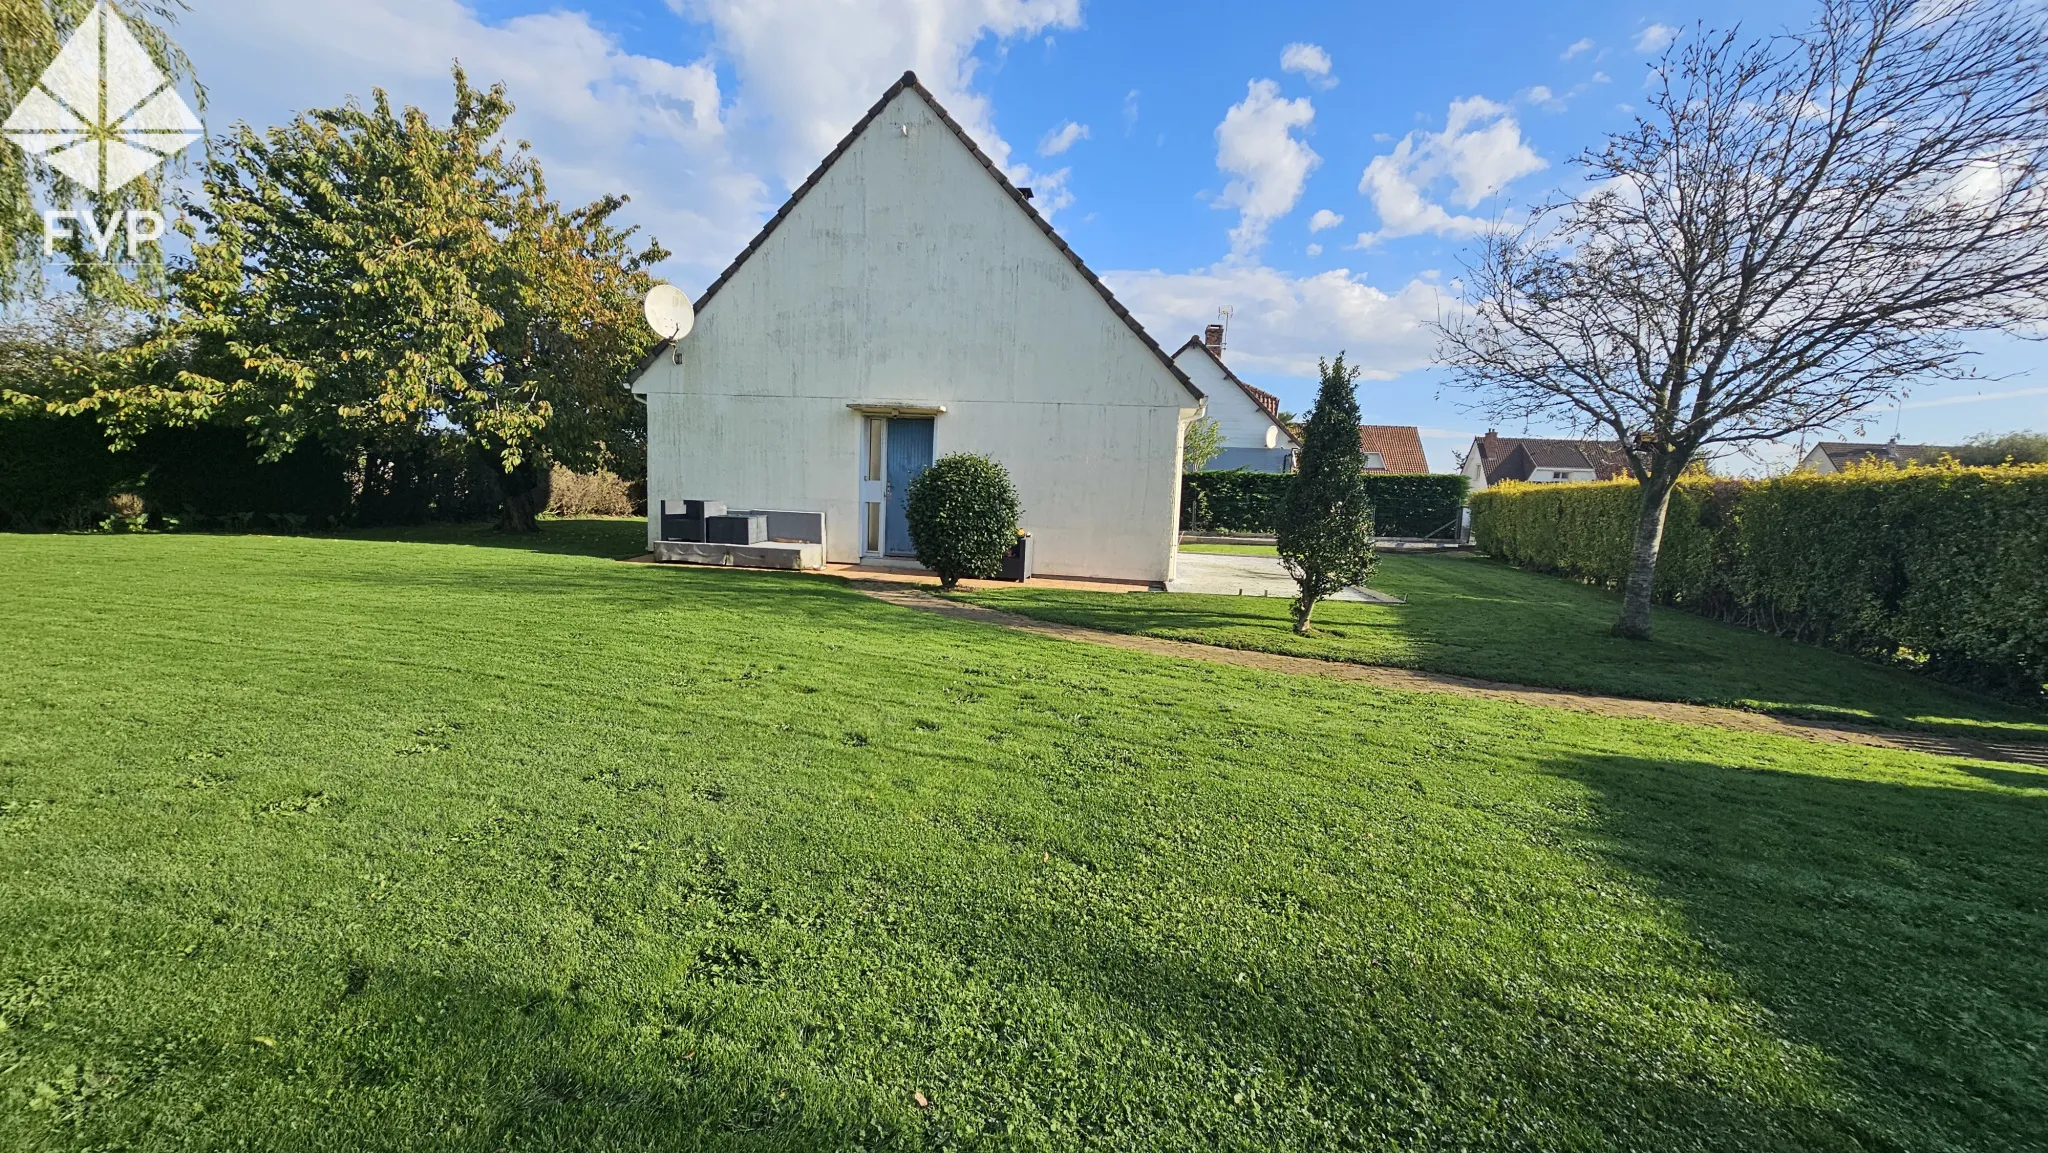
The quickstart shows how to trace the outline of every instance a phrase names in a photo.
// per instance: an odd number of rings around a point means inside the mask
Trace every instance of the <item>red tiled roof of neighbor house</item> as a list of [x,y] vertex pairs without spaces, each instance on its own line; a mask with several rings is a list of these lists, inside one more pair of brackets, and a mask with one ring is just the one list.
[[1277,395],[1239,381],[1239,387],[1263,410],[1277,423],[1280,411]]
[[1429,469],[1417,426],[1360,425],[1359,431],[1361,451],[1381,453],[1385,471],[1392,473],[1428,473]]

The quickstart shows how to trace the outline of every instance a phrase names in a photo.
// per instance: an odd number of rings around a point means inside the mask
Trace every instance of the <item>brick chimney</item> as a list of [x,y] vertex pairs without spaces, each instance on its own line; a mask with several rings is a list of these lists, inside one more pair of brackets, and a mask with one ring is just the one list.
[[1204,329],[1203,340],[1204,344],[1209,352],[1220,359],[1221,354],[1224,349],[1224,326],[1220,324],[1210,324]]

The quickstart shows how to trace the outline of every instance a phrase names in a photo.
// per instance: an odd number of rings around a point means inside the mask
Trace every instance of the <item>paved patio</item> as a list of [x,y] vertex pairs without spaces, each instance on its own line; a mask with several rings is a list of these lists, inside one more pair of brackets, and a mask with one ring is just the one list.
[[[1178,557],[1176,579],[1167,584],[1168,593],[1194,593],[1224,595],[1267,596],[1293,598],[1297,588],[1279,558],[1271,556],[1194,553],[1182,551]],[[1388,604],[1406,603],[1398,598],[1371,589],[1346,588],[1330,599],[1336,600]]]

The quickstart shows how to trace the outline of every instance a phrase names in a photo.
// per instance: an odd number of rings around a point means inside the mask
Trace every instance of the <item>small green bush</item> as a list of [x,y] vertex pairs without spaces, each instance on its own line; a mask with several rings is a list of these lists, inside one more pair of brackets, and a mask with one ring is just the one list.
[[[1764,481],[1686,480],[1674,491],[1656,583],[1659,601],[1805,641],[1909,663],[1946,677],[2035,696],[2048,680],[2048,501],[2048,465],[2004,467],[1864,468],[1825,476],[1805,473]],[[1498,486],[1472,497],[1474,539],[1482,550],[1521,566],[1615,588],[1625,577],[1639,494],[1633,480],[1587,484]]]
[[915,553],[921,564],[939,575],[942,588],[951,589],[963,578],[985,578],[998,576],[1004,556],[1018,543],[1019,502],[1007,472],[1000,464],[984,456],[962,453],[943,457],[912,479],[907,493],[906,514]]

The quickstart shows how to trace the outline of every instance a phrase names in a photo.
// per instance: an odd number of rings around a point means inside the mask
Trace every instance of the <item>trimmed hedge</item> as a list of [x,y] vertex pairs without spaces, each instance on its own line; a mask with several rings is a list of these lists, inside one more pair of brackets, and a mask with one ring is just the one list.
[[1184,529],[1271,533],[1275,530],[1277,504],[1293,476],[1286,474],[1231,469],[1185,474],[1183,478],[1182,516]]
[[0,417],[0,530],[23,531],[62,529],[75,531],[90,528],[111,513],[110,500],[117,492],[132,490],[140,484],[143,467],[133,456],[113,454],[99,425],[89,417],[59,417],[35,414]]
[[[1183,485],[1182,528],[1191,531],[1209,530],[1266,533],[1275,531],[1277,507],[1293,475],[1235,469],[1186,474]],[[1456,522],[1468,492],[1469,480],[1461,474],[1373,474],[1366,474],[1367,492],[1375,510],[1375,531],[1378,536],[1421,537]]]
[[[1998,468],[1871,468],[1824,476],[1803,474],[1764,481],[1694,480],[1682,482],[1674,494],[1655,588],[1660,601],[1805,641],[1889,659],[1902,659],[1945,677],[2038,695],[2048,680],[2048,465]],[[1635,481],[1568,485],[1504,485],[1472,496],[1473,528],[1478,548],[1515,564],[1614,588],[1623,581],[1640,497]]]
[[89,416],[58,417],[37,414],[0,417],[0,531],[87,530],[111,515],[116,494],[139,495],[147,521],[159,528],[264,527],[322,528],[478,519],[492,515],[501,498],[491,463],[459,438],[425,436],[397,451],[343,457],[309,441],[274,462],[264,462],[243,431],[215,424],[147,432],[129,451],[113,453],[99,425]]
[[1469,479],[1461,474],[1389,474],[1367,473],[1366,490],[1375,510],[1376,535],[1386,537],[1422,537],[1445,531],[1454,532],[1469,491]]

